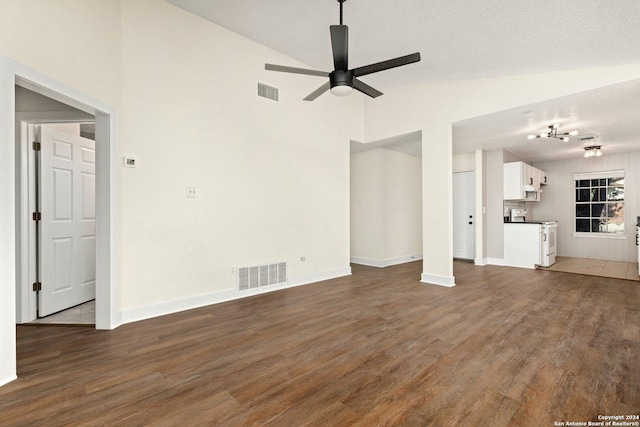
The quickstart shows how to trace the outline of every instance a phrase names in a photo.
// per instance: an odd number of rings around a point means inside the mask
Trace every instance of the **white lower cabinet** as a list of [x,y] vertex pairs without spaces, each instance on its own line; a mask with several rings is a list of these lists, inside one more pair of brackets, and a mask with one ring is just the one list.
[[520,223],[504,223],[504,260],[506,266],[534,269],[536,265],[540,263],[540,224]]

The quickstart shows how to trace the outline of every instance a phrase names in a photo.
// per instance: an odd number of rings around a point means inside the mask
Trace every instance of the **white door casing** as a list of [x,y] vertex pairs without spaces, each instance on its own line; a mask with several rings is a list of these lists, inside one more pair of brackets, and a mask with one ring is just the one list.
[[95,183],[95,141],[62,132],[43,125],[39,128],[41,145],[39,167],[39,210],[41,214],[39,241],[40,252],[39,261],[39,277],[42,288],[39,297],[39,317],[45,316],[85,302],[95,298],[96,268]]
[[473,260],[475,257],[475,195],[474,172],[463,172],[453,173],[453,182],[452,186],[453,192],[453,257],[456,258]]

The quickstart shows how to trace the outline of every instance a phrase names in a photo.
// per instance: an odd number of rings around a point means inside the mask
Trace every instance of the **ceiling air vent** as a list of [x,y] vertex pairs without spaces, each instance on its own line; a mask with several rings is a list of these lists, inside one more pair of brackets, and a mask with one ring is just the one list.
[[258,82],[258,96],[272,100],[278,102],[279,100],[279,93],[278,88],[273,87],[262,83]]
[[580,141],[587,142],[593,141],[598,139],[598,136],[594,134],[586,134],[578,137],[579,142]]

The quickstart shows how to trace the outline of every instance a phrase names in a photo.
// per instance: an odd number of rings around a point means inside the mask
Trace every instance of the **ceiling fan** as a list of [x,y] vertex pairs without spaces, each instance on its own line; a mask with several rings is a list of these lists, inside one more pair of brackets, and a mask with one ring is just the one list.
[[307,101],[312,101],[329,89],[334,95],[343,96],[348,95],[355,89],[373,98],[378,97],[383,93],[364,83],[358,77],[420,61],[420,54],[416,53],[352,69],[348,69],[348,26],[343,25],[343,3],[347,0],[337,0],[340,4],[340,25],[331,25],[330,30],[334,64],[334,71],[328,72],[270,64],[265,64],[265,69],[267,70],[326,77],[330,80],[303,99]]

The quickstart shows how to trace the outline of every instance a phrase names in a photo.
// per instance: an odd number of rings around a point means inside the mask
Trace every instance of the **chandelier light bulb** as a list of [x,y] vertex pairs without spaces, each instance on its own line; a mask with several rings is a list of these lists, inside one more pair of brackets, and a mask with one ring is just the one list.
[[536,135],[531,135],[531,134],[527,136],[527,139],[531,140],[536,138]]
[[569,140],[569,138],[567,137],[565,137],[561,139],[565,142],[568,142]]
[[541,132],[539,136],[541,137],[539,138],[547,138],[549,136],[547,132]]
[[578,135],[579,131],[578,133],[578,130],[572,130],[574,131],[570,131],[569,134],[569,135],[574,136]]

